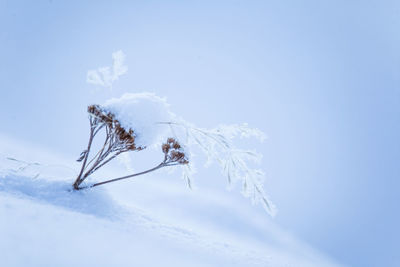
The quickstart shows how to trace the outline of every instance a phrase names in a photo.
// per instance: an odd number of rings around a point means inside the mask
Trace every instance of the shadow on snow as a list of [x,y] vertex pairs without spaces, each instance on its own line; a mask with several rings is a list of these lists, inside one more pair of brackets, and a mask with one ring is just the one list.
[[74,211],[103,218],[113,219],[117,219],[123,210],[103,189],[93,188],[95,189],[76,191],[72,190],[72,186],[69,182],[57,180],[53,181],[45,179],[35,178],[17,175],[6,175],[0,178],[0,192],[6,192],[21,197],[26,197],[37,200],[42,203],[58,206]]

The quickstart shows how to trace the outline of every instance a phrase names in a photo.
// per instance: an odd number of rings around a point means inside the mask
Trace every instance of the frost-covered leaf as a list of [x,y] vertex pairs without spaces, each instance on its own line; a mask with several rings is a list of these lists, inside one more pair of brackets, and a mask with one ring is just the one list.
[[207,157],[207,165],[213,162],[217,162],[221,167],[223,175],[227,177],[228,183],[230,189],[236,181],[242,181],[242,194],[246,197],[250,198],[253,204],[261,203],[265,210],[272,216],[276,214],[276,209],[266,194],[263,189],[263,181],[264,173],[259,170],[250,168],[247,163],[251,161],[258,163],[260,162],[262,155],[252,150],[247,150],[237,149],[234,145],[233,139],[236,137],[244,138],[255,137],[261,141],[265,139],[265,135],[260,130],[250,128],[247,124],[223,125],[213,129],[198,128],[193,125],[182,120],[178,122],[167,122],[173,128],[183,128],[185,133],[188,146],[197,145],[204,152]]
[[118,80],[120,76],[126,73],[128,69],[126,65],[124,65],[125,58],[125,54],[120,50],[113,53],[112,54],[113,63],[112,67],[101,67],[96,70],[89,70],[87,73],[87,83],[98,85],[109,88],[112,88],[113,83]]

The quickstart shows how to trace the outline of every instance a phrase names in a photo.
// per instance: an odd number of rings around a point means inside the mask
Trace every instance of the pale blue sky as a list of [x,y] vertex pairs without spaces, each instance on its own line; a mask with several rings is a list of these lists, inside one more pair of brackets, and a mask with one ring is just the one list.
[[[354,266],[399,266],[400,217],[398,205],[400,181],[400,1],[233,1],[93,1],[0,1],[0,6],[0,110],[2,117],[0,132],[38,144],[73,157],[79,154],[86,141],[87,127],[85,108],[89,103],[101,103],[106,99],[127,92],[151,91],[167,98],[176,113],[200,126],[211,127],[220,123],[246,122],[264,131],[270,138],[257,148],[264,154],[263,167],[269,177],[265,187],[280,210],[275,221],[296,235],[340,262]],[[116,82],[112,91],[85,84],[87,70],[111,64],[111,53],[120,49],[126,53],[129,71]]]

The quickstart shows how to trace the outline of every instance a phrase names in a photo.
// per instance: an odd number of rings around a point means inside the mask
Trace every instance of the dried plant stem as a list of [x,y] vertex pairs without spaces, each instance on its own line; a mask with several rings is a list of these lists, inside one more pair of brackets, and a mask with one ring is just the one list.
[[146,174],[154,171],[163,167],[168,166],[163,162],[155,167],[145,171],[129,175],[121,177],[108,180],[102,182],[96,183],[89,187],[93,187],[109,183],[114,182],[125,179],[131,178],[137,176]]
[[76,190],[86,189],[98,186],[105,184],[122,180],[135,177],[136,176],[144,175],[145,174],[155,171],[164,167],[174,166],[178,165],[182,165],[180,163],[172,162],[171,162],[164,160],[163,162],[156,166],[152,168],[145,171],[129,175],[112,179],[97,183],[94,184],[86,187],[80,187]]
[[[92,159],[88,162],[89,157],[93,140],[96,135],[104,126],[104,124],[96,124],[93,118],[91,117],[89,118],[90,124],[90,132],[88,146],[85,152],[82,165],[80,172],[73,185],[73,189],[78,190],[82,189],[80,186],[85,179],[94,172],[104,165],[109,162],[117,156],[122,153],[128,151],[127,149],[116,150],[116,140],[112,136],[112,134],[106,126],[106,134],[105,141],[101,149],[96,153]],[[110,155],[115,151],[114,155]]]
[[88,146],[87,150],[86,151],[82,165],[80,172],[73,185],[74,189],[77,190],[78,190],[81,183],[83,182],[82,175],[86,166],[87,158],[88,160],[89,153],[94,136],[94,131],[93,124],[91,119],[90,117],[90,122],[91,126],[89,139]]

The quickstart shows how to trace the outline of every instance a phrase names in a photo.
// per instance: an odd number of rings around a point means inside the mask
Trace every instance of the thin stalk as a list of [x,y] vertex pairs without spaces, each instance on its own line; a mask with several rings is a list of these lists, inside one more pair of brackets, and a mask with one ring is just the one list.
[[81,184],[83,180],[82,181],[81,177],[85,168],[86,163],[90,152],[90,150],[94,135],[93,136],[94,129],[93,131],[93,126],[91,123],[90,135],[88,145],[85,156],[84,160],[82,164],[82,167],[78,176],[73,185],[74,189],[77,190],[79,189],[79,185]]
[[[98,165],[101,161],[105,159],[105,158],[102,159],[95,162],[95,163],[89,171],[88,170],[84,176],[85,179],[87,177],[98,169],[103,166],[107,163],[113,159],[121,153],[124,152],[123,150],[122,152],[118,152],[109,158],[99,165]],[[107,154],[108,156],[108,151]]]
[[166,166],[170,166],[167,163],[163,162],[162,163],[153,168],[150,169],[145,171],[129,175],[105,181],[93,184],[91,187],[93,187],[109,183],[114,182],[125,179],[131,178],[136,176],[143,175],[161,168]]
[[95,156],[91,159],[87,165],[88,167],[96,158],[100,158],[102,154],[109,139],[109,136],[107,132],[106,139],[102,148],[102,149],[97,152]]

